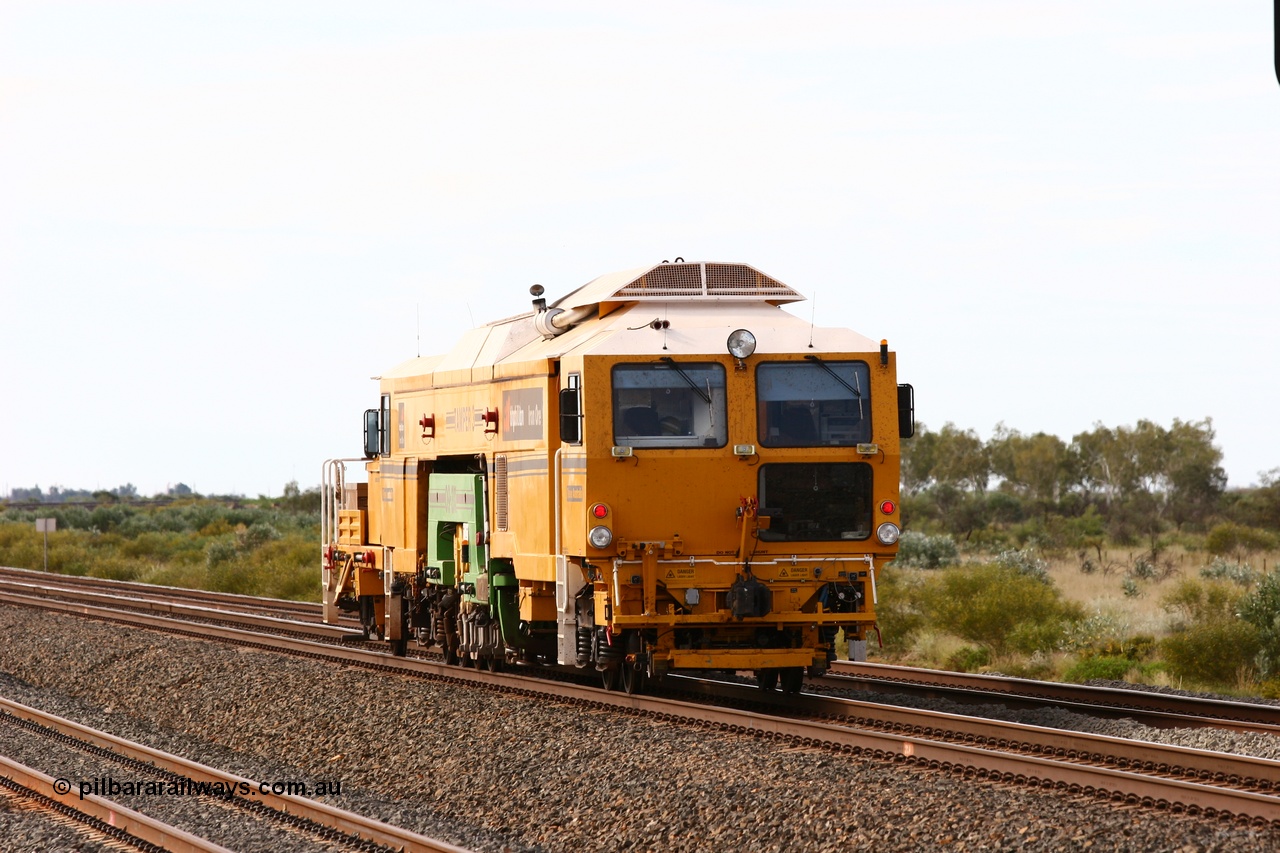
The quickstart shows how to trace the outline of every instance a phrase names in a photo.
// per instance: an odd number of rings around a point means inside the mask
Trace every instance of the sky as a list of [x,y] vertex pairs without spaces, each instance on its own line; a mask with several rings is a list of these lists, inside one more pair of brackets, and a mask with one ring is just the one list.
[[323,459],[359,455],[363,409],[377,405],[377,375],[409,357],[447,351],[466,328],[529,310],[529,285],[543,284],[551,301],[601,274],[675,258],[748,263],[812,298],[788,310],[891,343],[902,381],[915,385],[918,419],[935,430],[948,421],[988,438],[996,426],[1069,438],[1094,426],[1212,419],[1231,486],[1247,486],[1280,463],[1275,427],[1280,350],[1280,90],[1274,64],[1271,2],[648,2],[83,2],[0,0],[0,495],[19,487],[112,488],[128,482],[150,495],[181,482],[203,493],[280,494],[287,481],[318,485]]

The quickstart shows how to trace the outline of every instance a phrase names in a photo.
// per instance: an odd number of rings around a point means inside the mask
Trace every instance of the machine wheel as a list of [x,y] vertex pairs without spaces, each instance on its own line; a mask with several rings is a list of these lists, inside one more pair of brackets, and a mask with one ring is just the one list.
[[766,691],[776,691],[779,678],[779,670],[771,668],[767,668],[756,671],[757,684],[760,689]]
[[783,692],[787,694],[798,694],[802,688],[805,671],[803,667],[789,667],[782,670],[781,679]]
[[617,689],[619,672],[619,667],[613,666],[600,671],[603,689],[607,691],[613,691]]
[[504,660],[501,655],[493,654],[485,658],[485,668],[491,673],[498,673],[502,671]]
[[407,639],[402,639],[400,640],[395,640],[391,642],[392,652],[394,656],[404,657],[407,653]]
[[632,695],[643,692],[644,686],[645,674],[644,670],[630,663],[624,663],[621,668],[621,676],[622,688],[628,695]]

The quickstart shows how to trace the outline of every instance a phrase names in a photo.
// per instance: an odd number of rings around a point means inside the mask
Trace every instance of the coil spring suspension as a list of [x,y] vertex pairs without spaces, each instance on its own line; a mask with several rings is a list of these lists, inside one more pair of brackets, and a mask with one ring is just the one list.
[[584,667],[590,663],[592,659],[593,644],[592,639],[592,629],[589,627],[578,627],[576,630],[576,666],[580,667]]
[[[623,652],[620,642],[610,645],[604,628],[598,628],[595,633],[597,656],[597,669],[606,669],[613,668],[619,665],[623,657]],[[614,640],[621,640],[620,636]]]

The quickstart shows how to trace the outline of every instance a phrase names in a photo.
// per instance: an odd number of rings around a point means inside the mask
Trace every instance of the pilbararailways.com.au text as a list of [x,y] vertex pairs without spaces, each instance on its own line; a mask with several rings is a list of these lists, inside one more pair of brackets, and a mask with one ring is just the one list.
[[199,781],[183,778],[164,780],[130,779],[121,780],[107,776],[75,782],[60,778],[55,780],[54,789],[61,796],[78,789],[80,800],[91,795],[103,797],[126,796],[204,796],[231,799],[236,797],[253,798],[275,795],[288,795],[302,797],[342,795],[342,780],[256,782],[242,781]]

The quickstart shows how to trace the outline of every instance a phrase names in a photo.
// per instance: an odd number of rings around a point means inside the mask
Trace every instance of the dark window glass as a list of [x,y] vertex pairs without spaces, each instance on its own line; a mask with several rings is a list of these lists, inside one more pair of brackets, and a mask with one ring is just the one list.
[[871,440],[869,369],[864,361],[804,361],[760,364],[756,372],[759,440],[766,447],[848,446]]
[[810,541],[861,540],[870,537],[872,521],[872,471],[869,463],[773,463],[761,465],[758,480],[760,514],[770,516],[770,528],[758,532],[761,541]]
[[727,440],[724,366],[713,363],[680,363],[661,364],[621,364],[614,367],[612,372],[614,444],[639,448],[674,447],[723,447]]

